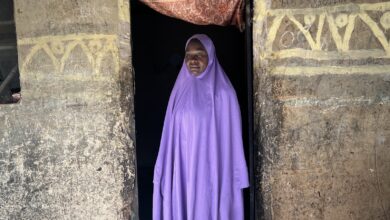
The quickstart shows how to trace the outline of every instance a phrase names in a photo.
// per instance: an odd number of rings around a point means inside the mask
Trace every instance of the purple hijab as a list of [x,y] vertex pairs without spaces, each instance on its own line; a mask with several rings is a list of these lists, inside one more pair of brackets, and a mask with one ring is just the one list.
[[201,75],[195,76],[190,73],[184,62],[172,91],[167,108],[158,156],[154,169],[153,220],[239,220],[244,218],[242,189],[249,186],[247,169],[243,150],[240,111],[235,91],[217,59],[213,43],[207,35],[198,34],[191,37],[187,42],[194,38],[198,39],[206,49],[209,59],[207,68]]

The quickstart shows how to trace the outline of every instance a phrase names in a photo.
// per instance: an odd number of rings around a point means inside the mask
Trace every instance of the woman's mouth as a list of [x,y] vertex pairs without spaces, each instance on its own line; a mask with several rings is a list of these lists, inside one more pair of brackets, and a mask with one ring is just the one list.
[[201,68],[198,66],[190,66],[190,69],[193,70],[199,70]]

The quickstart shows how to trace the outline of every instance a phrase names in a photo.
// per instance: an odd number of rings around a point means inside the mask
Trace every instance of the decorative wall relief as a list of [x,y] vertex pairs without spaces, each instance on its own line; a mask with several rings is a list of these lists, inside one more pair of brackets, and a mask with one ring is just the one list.
[[18,47],[29,47],[28,52],[22,60],[21,69],[22,72],[28,72],[27,67],[36,56],[42,52],[49,57],[57,73],[63,73],[65,65],[71,55],[76,49],[85,55],[88,61],[87,65],[91,66],[95,75],[101,75],[102,61],[108,57],[112,59],[116,74],[119,70],[119,62],[117,40],[117,36],[115,35],[93,34],[95,35],[87,34],[79,34],[75,35],[53,36],[46,36],[34,38],[28,38],[18,39]]
[[[271,61],[283,59],[300,60],[308,60],[312,62],[306,62],[304,67],[296,62],[294,66],[280,66],[276,63],[272,73],[279,74],[321,74],[325,72],[330,73],[383,73],[390,69],[390,2],[386,2],[366,4],[341,4],[316,8],[273,9],[263,1],[255,13],[254,19],[255,23],[254,30],[255,34],[266,34],[265,41],[262,45],[259,59]],[[335,62],[346,59],[351,62]],[[376,60],[377,63],[369,64]],[[348,66],[347,70],[344,66]]]

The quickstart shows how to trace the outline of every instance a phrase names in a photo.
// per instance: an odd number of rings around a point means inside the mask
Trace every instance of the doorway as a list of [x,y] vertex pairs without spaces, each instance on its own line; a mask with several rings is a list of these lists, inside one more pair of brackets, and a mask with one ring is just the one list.
[[[158,152],[165,113],[171,91],[184,59],[184,46],[188,38],[194,34],[199,33],[207,34],[214,42],[218,59],[233,85],[236,91],[240,105],[241,111],[244,147],[249,175],[253,173],[250,165],[249,144],[249,130],[248,117],[249,113],[248,102],[248,81],[245,37],[245,32],[239,32],[237,28],[232,26],[224,27],[211,25],[205,26],[196,25],[162,15],[137,1],[131,1],[131,24],[133,65],[135,72],[135,106],[137,173],[139,208],[139,217],[143,220],[152,219],[153,170]],[[248,187],[244,192],[245,219],[250,219],[250,191]]]
[[0,104],[18,103],[21,97],[20,90],[21,92],[20,84],[18,66],[17,40],[16,33],[14,15],[14,8],[13,1],[2,1],[0,9]]

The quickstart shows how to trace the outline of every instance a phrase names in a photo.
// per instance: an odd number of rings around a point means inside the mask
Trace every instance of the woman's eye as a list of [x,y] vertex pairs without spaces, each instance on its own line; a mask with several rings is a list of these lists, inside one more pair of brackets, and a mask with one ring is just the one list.
[[185,57],[186,60],[196,59],[200,59],[206,56],[206,55],[202,53],[200,54],[186,54]]
[[199,58],[195,55],[186,55],[185,58],[189,60],[192,59],[194,59]]

